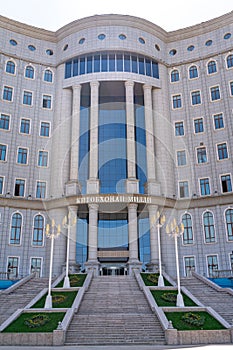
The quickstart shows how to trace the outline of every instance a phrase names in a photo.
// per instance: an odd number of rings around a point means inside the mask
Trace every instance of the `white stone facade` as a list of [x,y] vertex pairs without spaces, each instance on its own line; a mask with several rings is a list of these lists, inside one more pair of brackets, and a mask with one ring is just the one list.
[[[50,243],[45,234],[45,227],[53,218],[58,226],[70,210],[75,216],[85,212],[89,217],[88,237],[89,254],[85,265],[86,269],[95,268],[97,275],[105,263],[100,257],[108,257],[112,265],[117,262],[114,257],[123,258],[125,268],[130,273],[132,268],[139,267],[145,262],[154,270],[158,267],[158,252],[156,227],[152,224],[158,210],[166,215],[166,223],[170,223],[175,217],[179,223],[187,213],[192,226],[186,229],[188,238],[179,240],[180,263],[181,275],[188,275],[190,267],[207,276],[212,276],[212,270],[230,270],[233,265],[233,210],[233,194],[233,167],[232,163],[233,151],[233,12],[202,24],[172,32],[167,32],[154,24],[140,18],[118,15],[93,16],[73,22],[55,32],[35,28],[0,16],[1,46],[0,71],[1,85],[0,112],[1,116],[0,133],[1,156],[0,165],[0,272],[10,272],[11,276],[25,276],[37,268],[41,276],[47,276],[49,268]],[[99,166],[98,137],[99,100],[103,85],[113,88],[116,81],[124,89],[127,132],[127,177],[125,181],[125,192],[121,195],[101,193],[101,183],[98,177]],[[65,63],[76,58],[101,53],[122,53],[150,59],[158,63],[159,78],[122,70],[87,73],[65,78]],[[116,249],[100,253],[98,249],[98,215],[117,212],[128,217],[128,249],[121,252]],[[146,163],[147,180],[144,193],[140,194],[135,165],[136,159],[134,118],[136,89],[140,89],[144,105],[146,149]],[[80,110],[82,95],[88,88],[90,101],[90,143],[87,191],[83,194],[79,179],[80,129]],[[139,216],[150,220],[150,260],[140,261],[137,220]],[[175,275],[174,241],[167,236],[163,227],[161,231],[161,250],[163,267],[168,274]],[[54,274],[58,275],[64,267],[66,257],[67,231],[62,227],[62,234],[55,241]],[[71,228],[70,253],[71,267],[75,269],[80,263],[76,255],[76,226]],[[24,190],[21,196],[16,189],[16,180],[24,180]],[[38,182],[47,188],[42,198],[38,198]],[[38,214],[42,220],[42,228],[35,229],[35,218]],[[34,71],[34,77],[26,77],[26,69],[29,65]],[[181,99],[181,108],[174,108],[173,99]],[[209,62],[215,62],[216,72],[208,71]],[[30,104],[23,104],[25,93],[31,96]],[[207,193],[202,193],[201,183],[204,179],[209,183],[204,185]],[[49,71],[52,77],[50,82],[45,79],[45,71]],[[176,70],[179,78],[171,82],[171,75]],[[202,217],[207,211],[211,217],[206,222]],[[192,97],[197,99],[200,91],[200,103],[194,104]],[[190,74],[190,67],[196,67],[196,72]],[[7,69],[7,62],[13,62],[14,70],[10,63]],[[26,160],[19,154],[23,151]],[[28,45],[34,45],[31,51]],[[226,223],[226,212],[229,216]]]

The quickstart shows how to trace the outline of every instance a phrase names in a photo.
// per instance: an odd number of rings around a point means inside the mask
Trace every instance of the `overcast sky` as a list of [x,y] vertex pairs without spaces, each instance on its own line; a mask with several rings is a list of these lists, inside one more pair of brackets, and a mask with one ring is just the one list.
[[7,0],[0,0],[0,14],[7,17],[38,27],[55,31],[61,27],[77,19],[98,14],[125,14],[140,17],[148,20],[160,26],[164,29],[168,31],[179,29],[217,17],[233,10],[233,0],[197,0],[193,1],[189,0],[100,0]]

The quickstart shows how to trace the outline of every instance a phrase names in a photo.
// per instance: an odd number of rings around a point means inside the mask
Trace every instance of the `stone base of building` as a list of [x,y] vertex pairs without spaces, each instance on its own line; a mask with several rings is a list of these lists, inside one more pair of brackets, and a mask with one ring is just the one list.
[[137,270],[141,271],[142,269],[142,262],[141,262],[137,260],[130,261],[130,259],[126,265],[128,270],[128,275],[133,275],[133,271],[136,270]]
[[75,180],[70,180],[72,181],[67,182],[65,186],[65,192],[66,196],[72,196],[79,195],[81,192],[81,186],[79,182]]
[[[69,274],[73,274],[81,272],[80,271],[81,265],[79,263],[73,262],[69,262]],[[64,263],[62,267],[63,272],[66,271],[66,263]]]
[[100,263],[97,261],[87,261],[85,264],[86,273],[91,272],[89,271],[93,271],[93,273],[95,277],[99,276],[100,268]]

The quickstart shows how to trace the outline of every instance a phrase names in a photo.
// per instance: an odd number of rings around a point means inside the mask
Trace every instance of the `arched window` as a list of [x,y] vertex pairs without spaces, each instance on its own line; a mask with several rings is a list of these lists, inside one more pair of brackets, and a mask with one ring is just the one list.
[[29,66],[26,67],[25,72],[25,77],[30,79],[34,79],[34,69],[33,67],[29,65]]
[[193,234],[192,223],[192,219],[190,214],[187,213],[182,216],[182,222],[184,226],[183,240],[183,244],[193,244]]
[[31,243],[35,246],[41,246],[43,245],[44,227],[44,218],[43,216],[39,214],[34,217],[33,232],[33,243]]
[[193,67],[192,65],[189,69],[189,78],[192,79],[197,78],[198,76],[198,71],[197,67],[193,65]]
[[15,74],[15,63],[12,61],[8,61],[6,64],[6,72],[10,74]]
[[21,238],[22,220],[22,215],[19,213],[14,213],[12,217],[11,224],[10,240],[10,244],[14,244],[19,245],[20,243]]
[[44,81],[48,82],[52,82],[53,80],[53,74],[51,70],[47,69],[44,71]]
[[229,241],[233,241],[233,209],[230,209],[226,210],[225,214],[226,224],[228,239]]
[[227,68],[232,68],[233,66],[233,55],[232,54],[228,56],[227,59]]
[[180,80],[179,73],[180,72],[176,69],[172,71],[171,74],[171,82],[176,82]]
[[208,211],[203,214],[203,222],[205,237],[205,242],[207,243],[211,243],[216,241],[215,236],[214,220],[213,215],[211,212]]
[[217,65],[215,61],[210,61],[208,64],[208,74],[212,74],[217,72]]

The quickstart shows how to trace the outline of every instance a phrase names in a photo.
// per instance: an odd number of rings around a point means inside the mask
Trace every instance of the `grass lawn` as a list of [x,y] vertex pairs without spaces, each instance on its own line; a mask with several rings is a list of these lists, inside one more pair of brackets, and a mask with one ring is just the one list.
[[166,312],[165,314],[167,318],[170,322],[170,319],[174,325],[172,326],[178,330],[184,331],[189,330],[221,330],[226,328],[222,325],[214,318],[209,314],[208,313],[203,311],[204,312],[193,312],[191,313],[197,317],[203,318],[204,324],[199,326],[192,325],[186,322],[182,319],[183,316],[189,312]]
[[[75,298],[77,294],[77,291],[63,292],[58,292],[52,291],[52,300],[53,308],[70,308],[72,305]],[[39,301],[34,304],[31,308],[44,308],[45,302],[47,295],[46,293],[46,295],[42,297]]]
[[[151,292],[158,306],[163,307],[172,307],[176,306],[176,296],[178,292],[177,290],[151,290]],[[185,306],[197,306],[189,297],[184,294],[182,294],[183,296]]]
[[[40,312],[38,313],[25,313],[23,314],[9,325],[6,329],[3,330],[4,333],[9,333],[9,332],[13,333],[44,332],[51,332],[57,328],[59,322],[63,320],[65,314],[64,312],[50,313],[46,313]],[[31,328],[26,323],[25,325],[25,320],[26,322],[30,321],[31,319],[33,324],[37,324],[39,326]],[[39,325],[38,319],[42,320],[46,319],[46,323]]]
[[[141,276],[146,286],[157,286],[158,284],[158,280],[159,274],[150,273],[152,274],[145,273],[141,273]],[[171,285],[164,277],[164,282],[165,286],[171,286]]]
[[[70,282],[70,286],[73,287],[82,287],[87,275],[88,274],[70,274],[69,276]],[[61,288],[63,287],[64,279],[55,287],[57,288]]]

